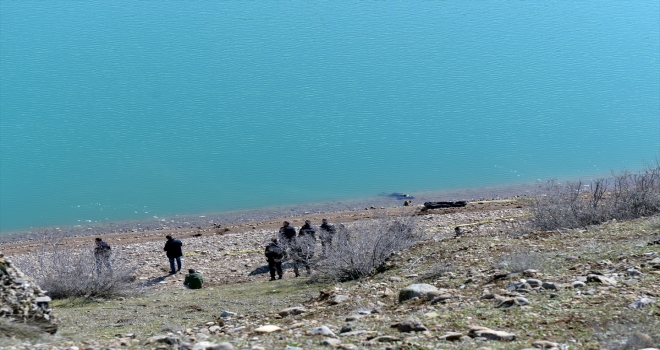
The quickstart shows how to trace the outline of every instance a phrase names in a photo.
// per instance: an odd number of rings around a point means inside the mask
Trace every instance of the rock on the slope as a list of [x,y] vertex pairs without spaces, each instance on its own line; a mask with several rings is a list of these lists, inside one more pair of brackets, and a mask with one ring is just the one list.
[[236,314],[238,313],[227,311],[223,311],[220,316],[222,318],[230,317],[238,315]]
[[392,327],[396,327],[400,332],[416,332],[425,331],[429,330],[418,320],[416,319],[408,319],[408,320],[392,325]]
[[324,325],[313,329],[309,331],[310,334],[315,335],[321,335],[336,338],[336,336],[334,332],[327,327],[327,326]]
[[203,342],[199,342],[193,345],[192,350],[233,350],[234,348],[232,344],[227,342],[222,343],[218,344],[210,342],[204,341]]
[[482,337],[490,340],[507,341],[511,341],[515,340],[516,336],[515,334],[510,333],[502,331],[498,331],[490,329],[486,327],[476,326],[469,326],[468,336],[473,337],[471,338]]
[[557,284],[553,282],[543,282],[541,286],[543,289],[550,290],[555,290],[559,289]]
[[646,297],[639,297],[633,300],[633,302],[627,307],[634,309],[639,309],[647,306],[655,302],[654,301],[654,300],[650,298]]
[[332,338],[326,338],[320,343],[323,345],[325,345],[335,347],[339,346],[341,344],[341,340]]
[[255,329],[254,331],[258,333],[269,333],[282,330],[283,329],[279,327],[274,325],[265,325]]
[[287,308],[280,311],[278,313],[281,317],[285,317],[291,315],[296,315],[301,314],[306,312],[307,310],[302,307],[289,307],[291,308]]
[[372,339],[371,338],[371,342],[392,342],[399,341],[402,339],[394,336],[385,335],[383,336],[379,336]]
[[581,288],[587,285],[584,282],[580,281],[575,281],[571,283],[571,286],[574,288]]
[[527,279],[526,282],[528,284],[533,288],[539,287],[542,285],[542,281],[537,279],[529,278],[531,279]]
[[615,280],[601,275],[593,274],[589,274],[587,277],[587,282],[600,283],[606,285],[612,285],[612,286],[616,285],[616,281]]
[[29,327],[34,327],[36,332],[44,332],[54,334],[58,328],[58,322],[52,314],[52,310],[49,306],[50,299],[42,289],[29,277],[25,275],[8,259],[0,252],[0,318],[12,322],[21,323]]
[[506,298],[502,299],[496,307],[499,308],[508,308],[514,306],[524,306],[529,304],[529,300],[521,296],[516,296],[518,297],[510,298]]
[[406,287],[399,292],[399,303],[416,297],[426,296],[428,292],[439,290],[435,286],[427,284],[413,284]]
[[336,305],[348,300],[349,298],[348,296],[344,295],[337,295],[333,297],[333,298],[330,302],[331,305]]
[[535,341],[531,344],[536,348],[547,349],[556,348],[560,345],[559,344],[554,342],[543,340],[539,340]]
[[175,336],[165,335],[157,335],[149,338],[147,340],[145,344],[152,344],[161,343],[171,345],[175,345],[180,343],[180,338]]
[[453,341],[457,341],[461,339],[462,336],[463,338],[463,333],[453,332],[449,332],[439,337],[439,339],[444,340]]

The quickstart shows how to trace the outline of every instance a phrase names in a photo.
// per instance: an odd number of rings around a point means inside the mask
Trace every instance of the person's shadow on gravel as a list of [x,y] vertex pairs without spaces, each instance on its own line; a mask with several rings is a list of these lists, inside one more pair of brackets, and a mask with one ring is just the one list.
[[[264,265],[255,269],[248,274],[248,276],[254,276],[269,273],[269,269],[268,265]],[[293,268],[293,264],[291,262],[287,262],[282,264],[282,270],[284,270],[288,268],[291,269]]]
[[164,281],[169,277],[174,276],[176,275],[172,275],[169,274],[162,276],[151,279],[144,282],[144,286],[147,287],[153,286],[160,283],[160,282]]

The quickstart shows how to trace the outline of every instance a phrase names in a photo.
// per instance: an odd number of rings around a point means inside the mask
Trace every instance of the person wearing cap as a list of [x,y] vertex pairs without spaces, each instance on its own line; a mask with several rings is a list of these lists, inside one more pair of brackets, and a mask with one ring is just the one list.
[[100,274],[104,266],[112,274],[112,268],[110,260],[111,254],[111,247],[98,236],[95,240],[94,254],[97,274]]
[[193,269],[189,269],[188,272],[189,272],[186,276],[183,283],[188,289],[201,289],[203,284],[203,278],[201,274]]
[[[182,249],[182,243],[180,240],[176,239],[169,235],[166,236],[167,241],[165,245],[164,250],[166,253],[169,260],[170,266],[170,274],[174,274],[180,271],[182,263],[181,262],[181,257],[183,256]],[[177,268],[175,271],[175,260],[177,264]]]
[[283,274],[282,267],[282,260],[285,254],[285,250],[278,244],[278,238],[272,238],[271,241],[265,249],[265,254],[268,263],[270,275],[271,276],[270,281],[276,280],[275,279],[276,272],[278,276],[278,279],[282,279]]

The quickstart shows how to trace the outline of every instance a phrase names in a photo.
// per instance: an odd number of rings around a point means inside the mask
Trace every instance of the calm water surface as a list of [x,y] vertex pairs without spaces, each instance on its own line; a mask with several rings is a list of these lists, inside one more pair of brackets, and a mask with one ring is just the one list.
[[346,200],[373,196],[383,192],[414,192],[526,183],[549,178],[586,178],[625,168],[635,170],[660,156],[660,5],[657,1],[513,2],[490,1],[326,2],[49,2],[1,1],[0,6],[0,233],[40,226],[90,224],[301,203]]

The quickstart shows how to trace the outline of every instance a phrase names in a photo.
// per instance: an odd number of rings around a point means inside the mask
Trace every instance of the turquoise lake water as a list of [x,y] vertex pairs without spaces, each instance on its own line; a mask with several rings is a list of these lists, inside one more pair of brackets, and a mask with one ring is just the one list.
[[0,6],[0,233],[42,226],[90,224],[287,205],[367,198],[383,192],[419,192],[526,183],[553,178],[586,178],[623,169],[635,170],[660,157],[660,3],[656,1],[511,2],[495,1],[431,1],[227,2],[1,1]]

